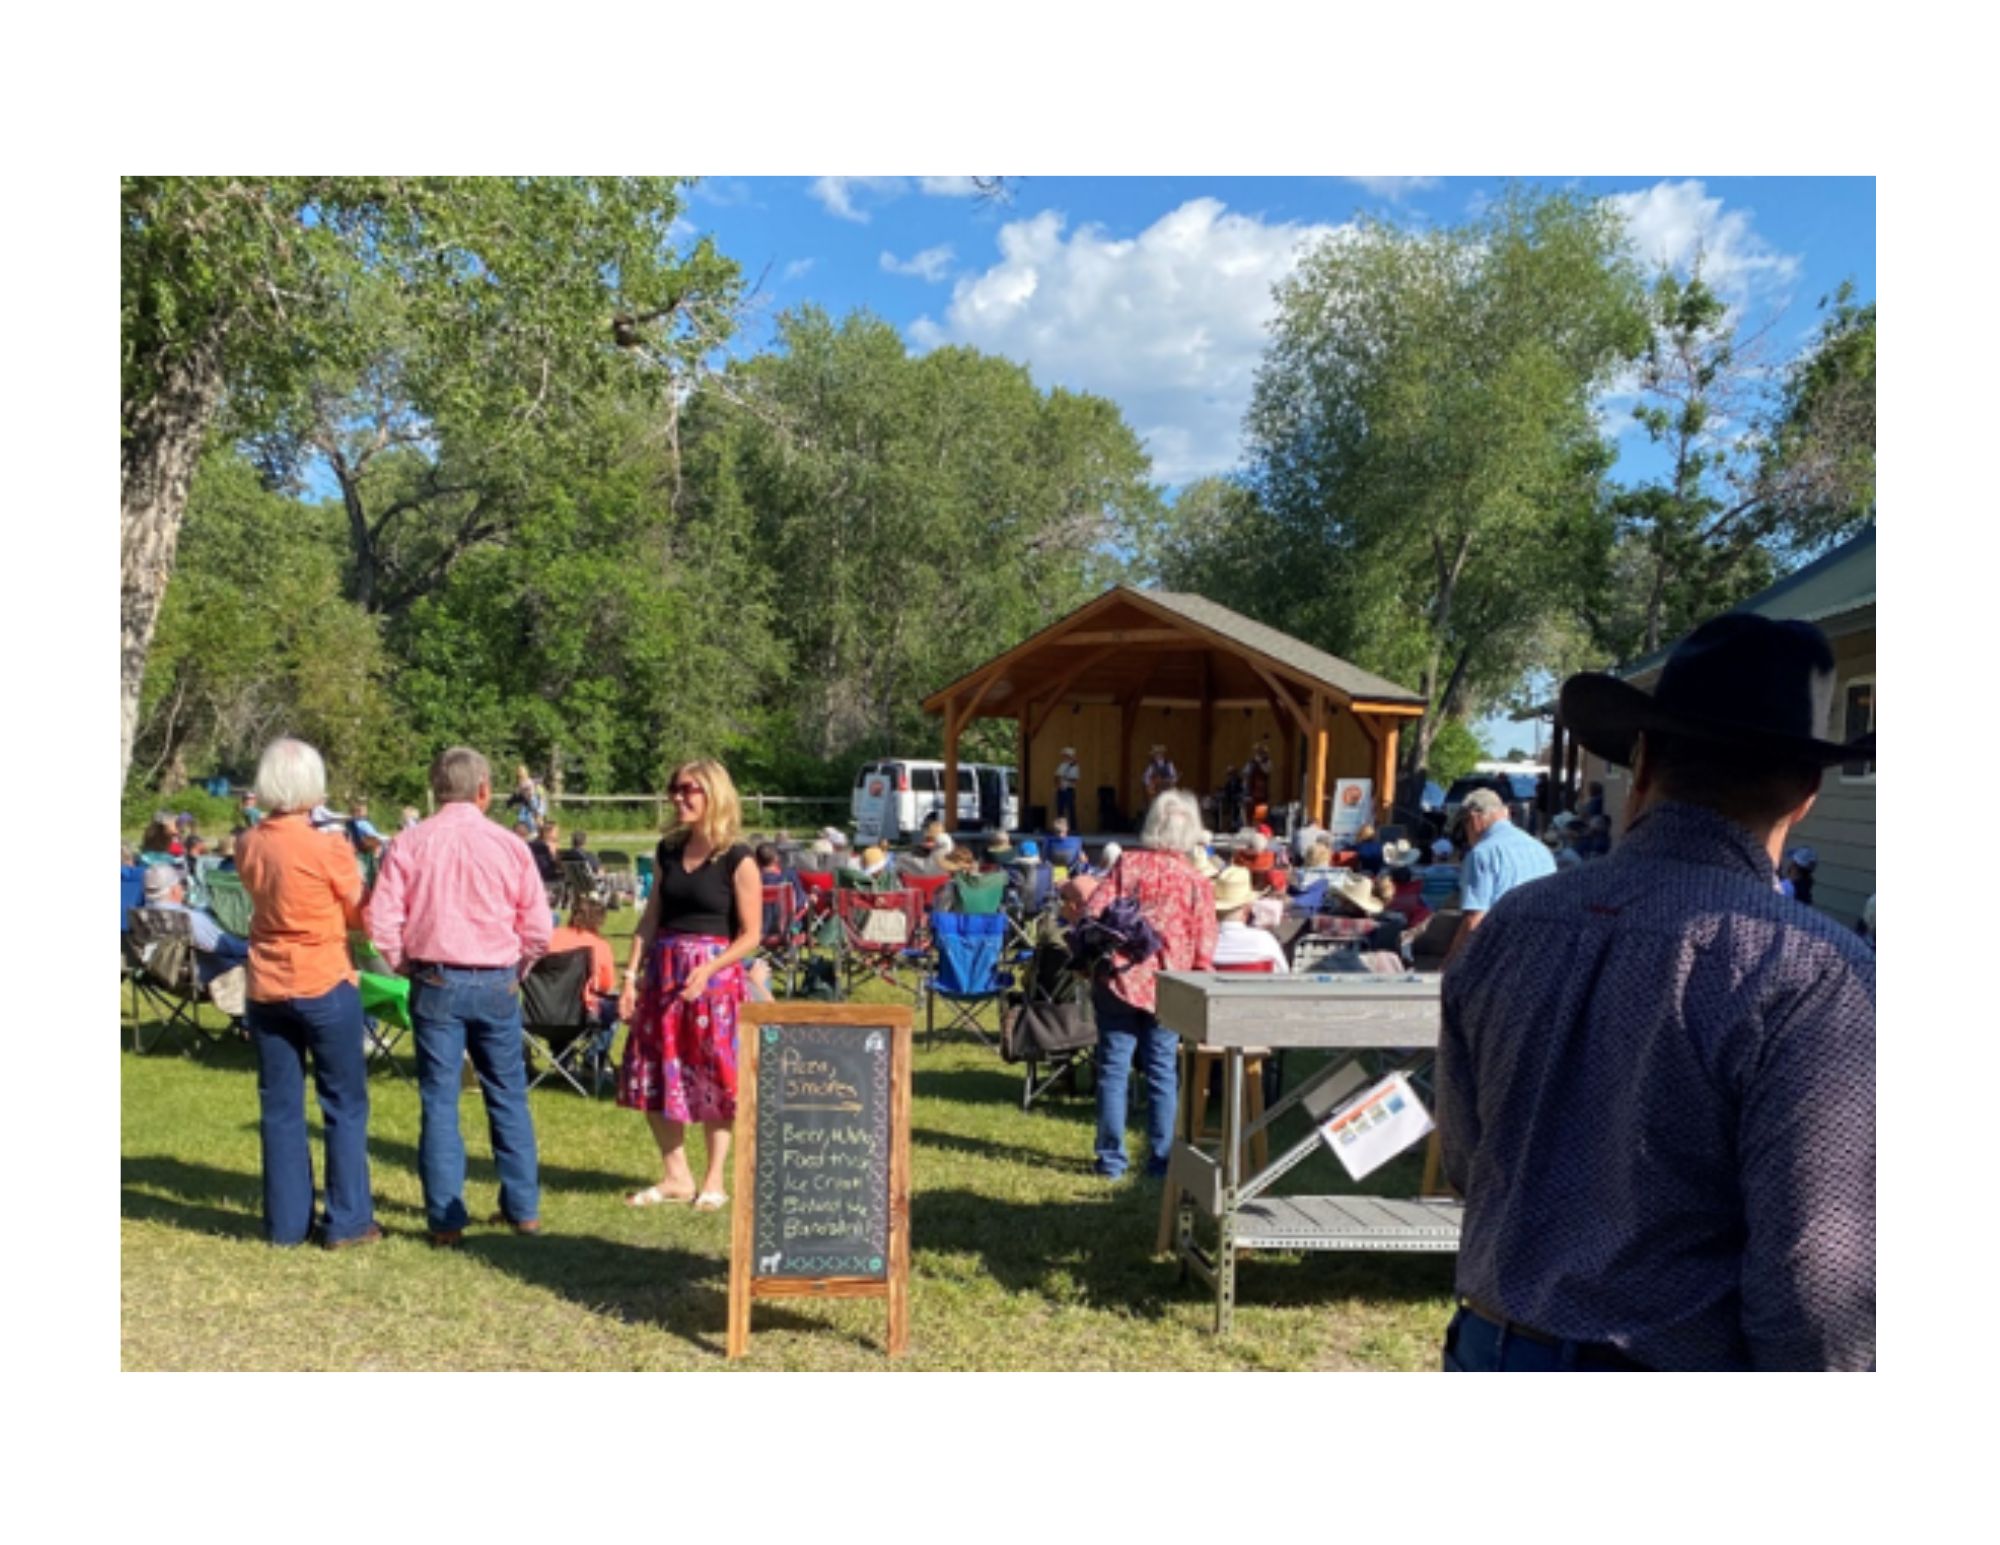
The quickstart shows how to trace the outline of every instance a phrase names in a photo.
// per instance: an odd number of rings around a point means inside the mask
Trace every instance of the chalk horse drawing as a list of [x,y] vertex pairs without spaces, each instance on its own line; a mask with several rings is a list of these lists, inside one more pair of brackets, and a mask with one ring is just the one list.
[[880,1032],[872,1032],[866,1039],[864,1046],[866,1051],[870,1053],[880,1052],[884,1046],[884,1039]]
[[782,1252],[775,1252],[760,1258],[759,1270],[761,1274],[773,1274],[779,1269],[782,1258]]

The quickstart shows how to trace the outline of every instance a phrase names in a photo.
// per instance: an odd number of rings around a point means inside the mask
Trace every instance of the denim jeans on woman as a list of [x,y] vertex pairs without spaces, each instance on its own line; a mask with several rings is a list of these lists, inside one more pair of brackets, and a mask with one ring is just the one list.
[[293,1245],[305,1242],[313,1226],[314,1177],[304,1104],[305,1069],[309,1057],[323,1120],[326,1152],[324,1239],[332,1244],[363,1235],[374,1224],[367,1150],[369,1101],[361,1008],[356,986],[343,982],[319,997],[248,1003],[246,1015],[258,1061],[265,1233],[272,1244]]
[[410,1009],[416,1048],[422,1115],[419,1144],[419,1165],[428,1227],[434,1232],[462,1231],[468,1219],[463,1197],[467,1157],[460,1125],[460,1065],[469,1051],[483,1094],[503,1216],[515,1224],[540,1220],[537,1146],[528,1104],[518,973],[512,968],[475,969],[413,964]]
[[1160,1027],[1156,1016],[1127,1004],[1100,982],[1093,984],[1092,998],[1098,1038],[1094,1061],[1098,1115],[1095,1145],[1095,1172],[1110,1179],[1123,1176],[1128,1164],[1125,1142],[1129,1079],[1135,1056],[1146,1080],[1146,1174],[1163,1177],[1170,1157],[1177,1092],[1177,1036]]

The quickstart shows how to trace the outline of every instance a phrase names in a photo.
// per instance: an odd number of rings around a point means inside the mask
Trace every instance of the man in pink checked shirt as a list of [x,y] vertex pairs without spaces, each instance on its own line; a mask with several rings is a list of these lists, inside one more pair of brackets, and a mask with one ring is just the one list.
[[526,968],[547,950],[552,926],[548,900],[533,857],[521,840],[485,816],[492,794],[487,759],[471,748],[453,747],[440,754],[429,773],[438,813],[397,837],[382,866],[368,909],[369,934],[382,956],[411,980],[410,1009],[417,1052],[421,1107],[419,1166],[430,1238],[438,1246],[460,1245],[468,1218],[462,1195],[467,1161],[460,1124],[458,1069],[469,1051],[481,1084],[500,1192],[501,1218],[520,1235],[540,1232],[537,1144],[527,1101],[519,980]]

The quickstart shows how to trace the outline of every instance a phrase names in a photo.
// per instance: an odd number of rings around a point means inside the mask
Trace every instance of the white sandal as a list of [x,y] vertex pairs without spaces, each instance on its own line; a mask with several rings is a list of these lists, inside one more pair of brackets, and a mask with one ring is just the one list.
[[724,1210],[729,1205],[729,1197],[721,1192],[703,1191],[693,1199],[692,1206],[695,1211],[712,1212]]
[[627,1195],[624,1200],[627,1207],[647,1207],[659,1205],[687,1205],[697,1200],[696,1195],[676,1193],[666,1190],[657,1183],[644,1189]]

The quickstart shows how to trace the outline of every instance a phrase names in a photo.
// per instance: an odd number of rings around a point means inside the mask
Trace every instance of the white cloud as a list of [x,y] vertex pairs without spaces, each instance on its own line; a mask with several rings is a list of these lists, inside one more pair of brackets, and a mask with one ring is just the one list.
[[1333,233],[1334,227],[1276,224],[1228,211],[1219,200],[1198,197],[1165,215],[1132,239],[1113,239],[1102,227],[1087,225],[1065,235],[1065,217],[1052,210],[1002,226],[998,236],[1001,259],[983,272],[960,277],[941,321],[921,317],[909,331],[920,348],[960,342],[1026,362],[1040,383],[1096,392],[1117,402],[1152,454],[1156,476],[1172,484],[1227,469],[1240,461],[1242,421],[1274,308],[1272,287],[1295,268],[1302,242]]
[[1441,179],[1431,176],[1355,176],[1344,179],[1359,185],[1375,196],[1397,201],[1413,193],[1436,187]]
[[967,177],[923,177],[918,179],[920,191],[927,195],[951,197],[976,197],[980,190],[974,178]]
[[789,262],[782,272],[782,279],[787,282],[794,281],[807,275],[815,267],[816,259],[808,257]]
[[922,250],[906,261],[898,261],[891,252],[884,250],[880,255],[880,266],[885,272],[917,277],[929,282],[937,282],[946,277],[954,256],[953,246],[946,244]]
[[858,194],[869,193],[892,197],[903,190],[904,179],[898,177],[882,178],[818,177],[810,184],[807,192],[835,216],[859,223],[866,223],[870,217],[855,201]]
[[924,195],[948,197],[974,197],[980,192],[975,178],[960,177],[821,177],[814,179],[807,192],[833,215],[858,223],[867,223],[871,217],[863,202],[885,202],[906,194],[913,185]]
[[1705,280],[1720,295],[1738,307],[1754,299],[1779,298],[1800,273],[1801,258],[1780,252],[1752,229],[1752,213],[1742,208],[1725,211],[1722,199],[1709,196],[1702,181],[1692,179],[1679,182],[1662,182],[1642,191],[1612,195],[1608,201],[1621,213],[1642,261],[1653,269],[1663,265],[1686,276],[1699,255]]

